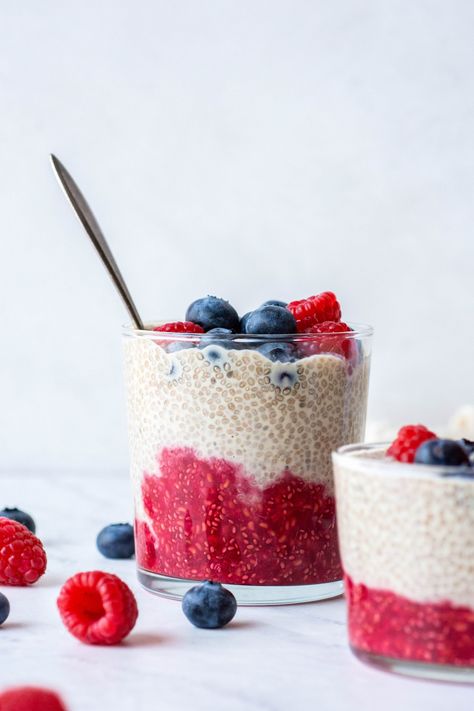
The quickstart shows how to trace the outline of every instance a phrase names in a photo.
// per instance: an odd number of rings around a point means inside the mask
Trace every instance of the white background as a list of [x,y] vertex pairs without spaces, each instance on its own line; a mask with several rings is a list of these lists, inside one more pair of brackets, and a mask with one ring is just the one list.
[[404,421],[444,422],[459,404],[473,401],[474,234],[474,4],[469,0],[343,0],[335,3],[322,0],[160,0],[0,1],[0,219],[1,230],[0,467],[101,469],[127,466],[125,411],[121,377],[120,325],[127,319],[104,271],[55,183],[47,158],[52,150],[65,162],[92,204],[145,318],[182,317],[189,301],[208,292],[225,296],[242,312],[269,298],[293,299],[331,288],[341,297],[345,319],[372,322],[376,331],[370,414],[398,425]]

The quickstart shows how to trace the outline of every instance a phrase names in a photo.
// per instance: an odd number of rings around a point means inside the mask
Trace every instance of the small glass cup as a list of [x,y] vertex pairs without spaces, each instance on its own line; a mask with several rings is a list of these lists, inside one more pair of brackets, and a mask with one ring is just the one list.
[[384,455],[389,444],[359,444],[343,447],[333,454],[339,539],[344,575],[348,612],[348,629],[350,645],[356,656],[379,667],[407,675],[451,681],[474,681],[474,476],[465,468],[400,463]]
[[179,600],[194,583],[208,578],[229,586],[240,604],[285,604],[317,600],[342,594],[342,574],[337,542],[331,451],[343,444],[361,439],[364,435],[372,329],[356,325],[351,333],[278,336],[183,334],[127,329],[124,341],[132,478],[134,487],[136,548],[139,581],[147,590]]

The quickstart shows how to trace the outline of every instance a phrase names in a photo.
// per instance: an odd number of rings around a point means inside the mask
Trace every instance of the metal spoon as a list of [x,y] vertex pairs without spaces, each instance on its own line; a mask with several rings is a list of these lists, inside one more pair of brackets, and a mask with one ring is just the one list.
[[137,329],[144,330],[143,322],[134,303],[121,273],[99,225],[88,204],[75,182],[67,170],[57,157],[52,154],[50,156],[54,171],[72,207],[97,251],[121,297]]

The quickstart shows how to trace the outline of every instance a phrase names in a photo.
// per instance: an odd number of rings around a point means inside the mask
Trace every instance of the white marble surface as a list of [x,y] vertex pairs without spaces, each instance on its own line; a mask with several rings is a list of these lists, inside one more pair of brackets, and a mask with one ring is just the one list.
[[[11,601],[11,616],[0,630],[1,657],[0,676],[1,687],[18,683],[36,683],[55,688],[64,695],[70,711],[141,710],[147,709],[209,711],[276,711],[368,709],[394,711],[405,708],[420,711],[472,710],[472,688],[404,679],[365,667],[351,655],[346,640],[344,600],[340,599],[316,604],[276,608],[240,608],[233,624],[221,631],[196,630],[182,615],[179,603],[157,598],[143,591],[136,582],[133,561],[107,561],[95,550],[95,534],[107,522],[131,519],[130,488],[126,474],[100,474],[84,477],[80,472],[59,474],[2,474],[2,504],[20,506],[34,514],[49,557],[49,568],[43,579],[32,588],[2,588]],[[126,643],[114,648],[87,647],[74,639],[62,626],[54,604],[61,583],[74,572],[97,568],[117,573],[134,589],[140,610],[139,622]]]

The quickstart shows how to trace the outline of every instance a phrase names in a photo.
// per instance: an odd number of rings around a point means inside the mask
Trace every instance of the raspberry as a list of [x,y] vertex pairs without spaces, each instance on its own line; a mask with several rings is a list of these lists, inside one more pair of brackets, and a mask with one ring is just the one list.
[[396,438],[387,451],[387,455],[392,457],[401,462],[408,463],[413,463],[416,451],[421,444],[426,441],[437,438],[437,435],[432,432],[422,425],[407,425],[400,429]]
[[152,330],[160,332],[179,333],[204,333],[204,329],[200,326],[190,321],[186,321],[182,322],[178,321],[176,322],[171,322],[157,326]]
[[0,694],[0,711],[67,711],[65,705],[57,694],[50,690],[38,687],[26,686],[8,689]]
[[340,305],[334,293],[330,292],[324,292],[318,295],[311,296],[306,299],[290,302],[287,307],[293,315],[297,323],[297,331],[302,334],[308,328],[318,323],[328,321],[339,322],[341,318],[341,310]]
[[8,518],[0,517],[0,584],[22,586],[35,583],[45,572],[47,561],[46,554],[41,541],[22,524]]
[[320,338],[314,339],[310,339],[300,345],[301,352],[306,356],[313,355],[319,353],[336,353],[349,358],[352,354],[351,344],[353,343],[353,339],[344,338],[338,335],[326,335],[329,334],[337,334],[351,332],[352,330],[348,325],[343,322],[325,321],[324,322],[315,324],[305,330],[305,333],[312,334],[322,334]]
[[63,622],[72,635],[84,643],[93,644],[111,645],[116,644],[126,637],[135,625],[138,615],[138,611],[135,598],[128,586],[115,575],[99,571],[78,573],[67,580],[61,589],[57,602],[61,617]]

